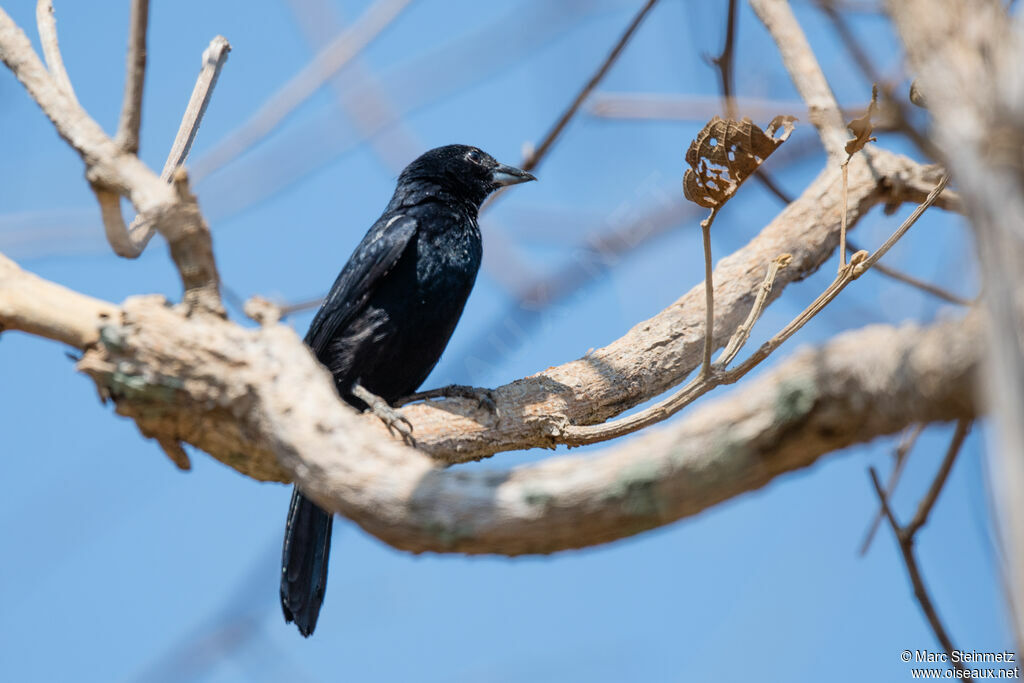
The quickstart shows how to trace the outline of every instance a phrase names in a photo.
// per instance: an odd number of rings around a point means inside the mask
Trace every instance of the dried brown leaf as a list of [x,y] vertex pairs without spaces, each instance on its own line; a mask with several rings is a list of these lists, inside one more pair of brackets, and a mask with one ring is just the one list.
[[873,85],[872,90],[872,95],[867,112],[863,116],[853,119],[847,126],[849,130],[855,137],[848,141],[845,146],[845,150],[849,157],[862,149],[869,142],[877,140],[872,136],[873,130],[872,117],[877,108],[877,100],[878,92],[877,85]]
[[685,158],[690,167],[684,174],[683,186],[686,198],[705,208],[719,208],[734,195],[738,188],[764,161],[792,132],[796,118],[791,116],[777,116],[770,123],[766,132],[753,123],[747,118],[737,121],[714,116],[691,143]]

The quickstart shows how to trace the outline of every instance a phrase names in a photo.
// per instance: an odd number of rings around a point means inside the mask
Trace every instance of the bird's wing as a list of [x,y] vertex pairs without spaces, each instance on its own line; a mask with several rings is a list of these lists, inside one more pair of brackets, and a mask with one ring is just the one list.
[[345,326],[364,305],[380,282],[396,265],[415,234],[417,227],[417,219],[404,215],[398,215],[379,220],[363,239],[339,275],[306,334],[305,341],[314,351],[319,353],[340,328]]

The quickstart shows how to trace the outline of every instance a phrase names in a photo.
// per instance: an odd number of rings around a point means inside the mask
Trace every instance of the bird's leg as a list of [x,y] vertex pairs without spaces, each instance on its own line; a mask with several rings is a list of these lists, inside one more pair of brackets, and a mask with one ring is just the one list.
[[351,391],[353,395],[367,404],[369,410],[383,422],[393,434],[396,430],[407,445],[416,446],[412,435],[413,427],[410,421],[399,413],[382,398],[369,391],[357,381],[352,387]]
[[464,398],[476,400],[479,408],[485,408],[496,416],[498,415],[498,409],[492,391],[486,388],[481,388],[464,385],[448,385],[448,386],[412,394],[396,400],[396,407],[413,402],[437,398]]

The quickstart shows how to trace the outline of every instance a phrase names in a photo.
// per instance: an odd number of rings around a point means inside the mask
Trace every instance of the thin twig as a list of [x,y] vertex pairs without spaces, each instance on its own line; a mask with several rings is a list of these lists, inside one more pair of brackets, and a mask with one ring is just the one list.
[[[736,120],[738,116],[734,86],[734,76],[735,64],[734,55],[735,37],[737,29],[737,0],[729,0],[727,13],[725,37],[722,50],[718,57],[710,58],[709,61],[717,67],[721,88],[722,105],[727,119]],[[762,168],[758,167],[755,173],[755,178],[786,205],[793,201]],[[779,112],[776,108],[767,118],[773,117]]]
[[572,102],[564,111],[538,145],[523,158],[522,169],[528,171],[536,169],[586,99],[601,81],[616,61],[644,19],[658,0],[647,0],[644,5],[633,18],[612,49],[591,77],[580,90]]
[[[539,144],[528,149],[519,166],[527,172],[537,168],[579,110],[582,105],[615,63],[634,34],[657,0],[648,0],[633,18],[614,46],[588,81],[583,85],[567,108],[563,111]],[[481,207],[481,212],[489,210],[509,188],[501,188],[487,199]]]
[[342,32],[325,47],[304,67],[271,96],[251,117],[227,137],[196,166],[194,174],[197,181],[231,162],[271,132],[286,118],[383,32],[409,4],[412,0],[376,0],[351,26]]
[[55,14],[52,4],[52,0],[37,0],[36,15],[38,30],[46,64],[51,77],[59,89],[72,100],[73,104],[79,104],[65,67],[59,46]]
[[[916,288],[950,303],[962,306],[972,305],[972,301],[933,284],[919,279],[897,269],[878,262],[872,269],[890,278]],[[860,250],[853,241],[847,240],[847,245],[854,251]]]
[[733,83],[734,79],[734,45],[737,21],[737,0],[729,0],[727,13],[725,37],[722,50],[718,57],[711,58],[709,61],[717,67],[719,73],[725,118],[736,119],[736,112],[735,95]]
[[754,177],[759,182],[775,196],[779,199],[782,204],[787,206],[793,201],[793,197],[784,191],[778,184],[774,177],[767,173],[763,168],[759,167],[755,172]]
[[949,663],[959,671],[961,680],[973,680],[961,662],[952,656],[955,648],[951,639],[935,608],[934,604],[924,583],[914,549],[915,537],[925,523],[948,477],[950,471],[970,428],[971,420],[960,419],[957,424],[955,433],[940,468],[931,485],[928,492],[919,504],[917,512],[911,522],[906,526],[901,526],[897,521],[874,468],[868,468],[872,483],[881,504],[884,516],[888,521],[896,538],[917,600],[934,634],[947,654]]
[[701,222],[702,235],[705,269],[705,297],[706,307],[703,361],[700,373],[701,378],[706,378],[711,371],[711,358],[713,346],[714,301],[713,288],[713,267],[711,247],[710,228],[718,212],[718,208],[712,208],[708,217]]
[[841,217],[838,272],[841,273],[847,264],[846,251],[847,246],[846,239],[848,216],[848,166],[850,158],[848,157],[846,161],[841,164],[842,176],[842,194]]
[[133,0],[131,14],[124,95],[118,128],[114,140],[125,153],[136,154],[139,148],[139,136],[143,95],[146,69],[147,51],[146,47],[149,9],[149,0]]
[[319,296],[290,303],[279,306],[282,318],[284,318],[295,313],[319,307],[325,300],[325,296]]
[[865,262],[862,266],[859,275],[876,264],[914,224],[926,210],[934,204],[949,182],[950,176],[948,172],[943,174],[939,181],[923,202],[917,206],[904,222]]
[[896,128],[907,136],[918,149],[932,159],[940,158],[934,146],[929,139],[910,123],[911,117],[909,108],[902,98],[894,96],[892,88],[875,67],[867,53],[856,39],[841,13],[828,2],[820,2],[822,9],[832,22],[840,39],[868,81],[879,86],[882,97],[888,108],[896,113]]
[[[904,537],[904,531],[897,522],[883,490],[876,471],[872,466],[869,471],[874,488],[882,506],[884,514],[897,538],[899,547],[917,600],[933,632],[950,659],[952,665],[958,669],[963,669],[962,663],[953,659],[950,653],[955,649],[949,636],[934,606],[923,580],[913,547],[912,539],[908,540]],[[965,676],[962,680],[973,680],[969,676]]]
[[764,279],[759,288],[753,305],[746,320],[736,330],[714,364],[715,368],[726,368],[732,361],[748,340],[754,325],[762,314],[776,277],[779,271],[788,266],[793,256],[787,253],[779,256],[770,263]]
[[803,311],[741,364],[730,370],[714,366],[714,372],[707,375],[703,373],[670,397],[642,411],[620,419],[595,425],[568,425],[562,429],[567,444],[575,446],[603,441],[628,434],[664,420],[718,386],[735,383],[763,361],[829,304],[848,285],[878,261],[937,199],[948,182],[949,175],[945,173],[928,196],[875,253],[857,252],[827,288]]
[[971,426],[971,421],[961,419],[957,424],[950,445],[930,488],[925,496],[920,502],[917,510],[911,522],[906,526],[905,531],[909,536],[914,536],[927,522],[929,516],[946,481],[958,454],[967,436]]
[[160,177],[169,182],[175,169],[185,163],[222,69],[232,48],[225,37],[217,35],[203,52],[201,69],[174,141]]
[[[203,52],[201,69],[174,141],[160,176],[165,182],[170,182],[176,169],[183,165],[188,156],[216,84],[231,48],[229,42],[222,36],[217,35]],[[141,216],[136,216],[128,227],[124,229],[119,203],[115,211],[108,198],[102,197],[97,193],[103,213],[108,241],[116,253],[122,257],[135,258],[142,253],[155,233],[152,222],[143,220]],[[109,222],[108,217],[112,220],[117,218],[120,222]]]
[[[885,491],[887,496],[891,497],[894,493],[907,461],[907,457],[926,427],[925,423],[919,423],[905,430],[893,454],[894,464],[893,469],[886,484]],[[869,528],[859,551],[861,557],[867,553],[880,525],[884,517],[884,512],[880,506]]]
[[[787,265],[791,258],[790,254],[784,254],[772,260],[747,319],[734,333],[722,355],[713,365],[709,363],[703,366],[700,374],[672,396],[646,409],[628,417],[602,424],[582,426],[569,425],[563,428],[563,436],[567,445],[576,446],[598,442],[633,432],[666,419],[722,383],[729,373],[723,372],[725,365],[732,360],[749,337],[750,331],[760,316],[779,270]],[[705,335],[705,354],[707,354],[707,344],[710,334]]]
[[750,4],[771,35],[778,48],[785,67],[802,98],[808,107],[810,120],[817,129],[822,142],[830,158],[837,159],[843,158],[846,139],[846,128],[838,103],[802,30],[786,0],[750,0]]

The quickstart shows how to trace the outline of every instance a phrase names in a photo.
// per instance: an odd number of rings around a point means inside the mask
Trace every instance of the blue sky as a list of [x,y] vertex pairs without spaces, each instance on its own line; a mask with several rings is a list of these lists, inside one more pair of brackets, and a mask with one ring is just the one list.
[[[283,623],[277,601],[278,561],[289,487],[252,482],[198,452],[188,475],[177,472],[155,446],[98,400],[93,386],[54,343],[12,333],[0,338],[0,409],[6,469],[0,507],[0,540],[7,549],[0,574],[0,677],[6,680],[418,681],[820,681],[902,680],[910,677],[901,650],[939,648],[913,599],[894,540],[884,527],[867,558],[855,554],[877,505],[865,470],[870,464],[888,471],[894,440],[883,440],[826,458],[815,466],[672,526],[599,548],[540,558],[413,556],[392,550],[342,519],[336,524],[329,591],[316,635],[307,641]],[[221,276],[234,293],[298,300],[323,292],[390,196],[398,169],[380,150],[386,144],[399,157],[453,141],[479,145],[506,163],[518,163],[523,144],[541,137],[610,48],[639,5],[638,1],[477,3],[469,0],[416,0],[338,82],[356,93],[367,73],[402,118],[368,144],[327,87],[298,109],[268,140],[194,187],[212,224]],[[680,202],[684,150],[703,122],[614,121],[582,113],[537,172],[541,182],[516,188],[483,220],[487,263],[447,352],[426,387],[453,382],[495,385],[580,356],[660,310],[703,278],[697,221],[682,222],[602,273],[593,283],[541,313],[518,310],[509,290],[579,259],[577,246],[660,202]],[[142,159],[160,169],[192,87],[203,48],[219,32],[234,45],[191,157],[194,165],[311,58],[315,42],[359,16],[366,1],[154,1],[142,133]],[[137,262],[118,259],[109,251],[79,162],[9,73],[0,74],[0,250],[42,276],[113,302],[140,292],[180,296],[180,283],[159,238]],[[918,544],[923,573],[954,639],[962,648],[995,651],[1011,647],[988,516],[983,426],[975,429]],[[720,49],[725,4],[661,0],[604,83],[602,91],[715,95],[717,78],[702,58]],[[128,2],[58,3],[57,12],[67,67],[81,102],[108,131],[115,129],[122,90]],[[777,359],[846,328],[957,315],[956,309],[870,273],[777,353]],[[959,219],[935,212],[886,256],[886,262],[970,296],[976,289],[968,235]],[[796,102],[795,94],[766,32],[743,4],[736,87],[741,95]],[[810,2],[796,11],[842,103],[861,105],[871,91]],[[751,183],[715,222],[715,259],[746,243],[779,209],[778,201]],[[909,518],[945,450],[952,426],[928,428],[915,450],[895,501],[898,512]],[[751,349],[816,297],[832,277],[829,268],[791,287],[759,322]],[[772,170],[785,188],[797,194],[825,162],[809,125],[802,121],[789,145],[808,144],[813,153]],[[895,42],[882,18],[863,14],[854,22],[884,73],[900,73]],[[910,210],[889,217],[875,210],[854,232],[861,245],[878,245]],[[34,2],[4,7],[34,40]],[[549,456],[547,452],[508,453],[475,467],[497,467]],[[293,8],[323,5],[332,10],[307,17],[307,33]],[[897,137],[882,134],[880,143],[910,153]],[[289,320],[303,332],[310,313]]]

